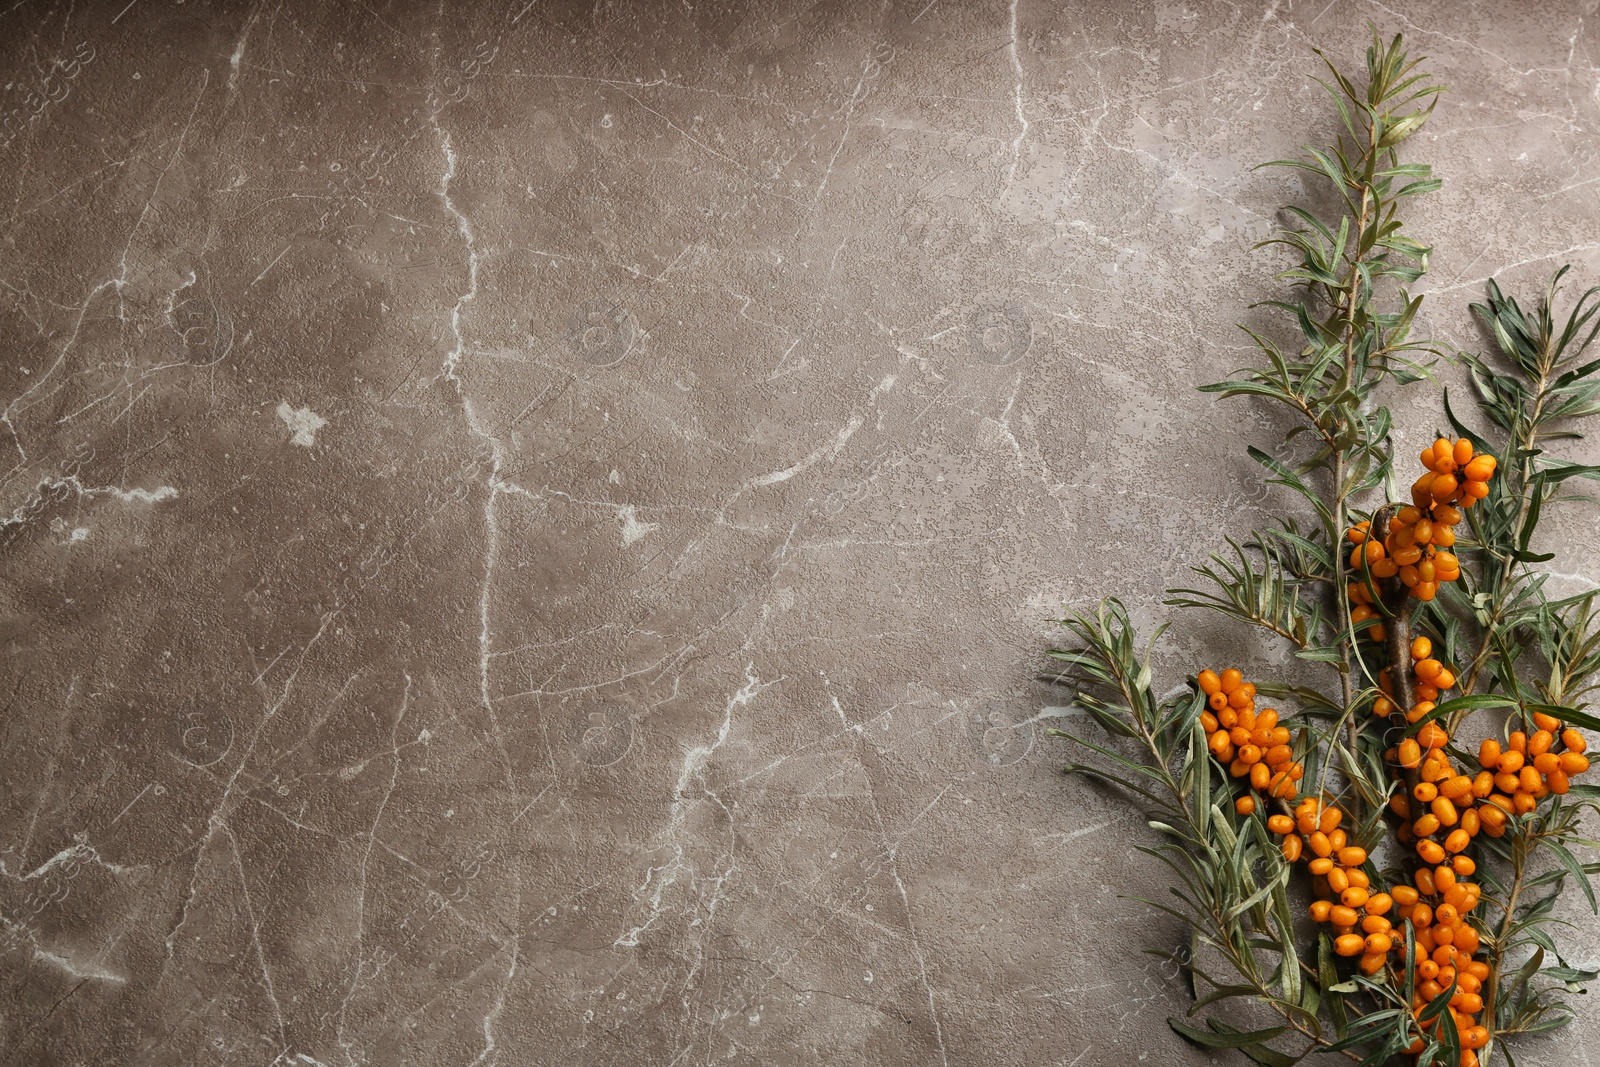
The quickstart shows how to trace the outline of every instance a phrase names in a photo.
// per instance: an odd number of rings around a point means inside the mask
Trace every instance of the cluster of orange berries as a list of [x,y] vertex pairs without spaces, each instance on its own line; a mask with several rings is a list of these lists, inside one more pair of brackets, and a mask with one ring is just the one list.
[[[1269,707],[1257,713],[1255,706],[1256,686],[1243,680],[1240,670],[1229,668],[1219,674],[1211,669],[1200,672],[1197,680],[1209,706],[1201,715],[1201,723],[1207,734],[1209,750],[1236,778],[1247,778],[1252,789],[1272,797],[1293,798],[1298,790],[1297,783],[1304,775],[1304,767],[1293,759],[1290,729],[1279,724],[1278,713]],[[1236,811],[1243,816],[1253,813],[1257,807],[1256,796],[1246,794],[1235,802]]]
[[[1382,543],[1369,538],[1370,522],[1361,522],[1347,532],[1347,539],[1355,546],[1349,559],[1352,570],[1367,567],[1375,578],[1399,577],[1412,595],[1425,602],[1434,599],[1441,584],[1460,578],[1460,560],[1449,550],[1456,542],[1454,527],[1462,521],[1463,511],[1488,494],[1488,482],[1497,466],[1493,455],[1474,456],[1471,441],[1441,438],[1420,454],[1427,471],[1412,487],[1413,506],[1403,508],[1396,514]],[[1376,616],[1365,582],[1351,582],[1346,591],[1353,603],[1352,621],[1359,622]],[[1371,629],[1374,639],[1384,639],[1382,624]]]
[[[1435,708],[1441,692],[1455,686],[1457,674],[1432,656],[1432,641],[1424,635],[1413,639],[1410,649],[1413,666],[1417,703],[1406,711],[1407,722],[1415,723],[1427,716]],[[1373,715],[1389,719],[1398,709],[1394,702],[1389,670],[1385,668],[1379,674],[1379,681],[1383,694],[1376,699],[1373,706]]]
[[[1499,838],[1511,817],[1531,813],[1545,796],[1567,794],[1573,777],[1590,769],[1586,738],[1577,730],[1564,728],[1560,720],[1542,713],[1533,713],[1535,731],[1531,736],[1520,730],[1511,733],[1505,746],[1493,739],[1484,740],[1479,751],[1480,770],[1474,776],[1457,770],[1443,750],[1449,738],[1436,722],[1426,723],[1416,738],[1407,738],[1387,754],[1404,768],[1417,767],[1419,780],[1410,799],[1402,794],[1391,799],[1391,808],[1402,818],[1412,820],[1397,833],[1403,842],[1413,842],[1420,859],[1433,865],[1462,852],[1480,831]],[[1412,802],[1428,806],[1413,817]]]
[[[1434,867],[1418,869],[1413,883],[1374,892],[1366,869],[1368,852],[1348,842],[1340,808],[1306,797],[1292,815],[1273,815],[1266,821],[1269,829],[1282,836],[1281,849],[1289,863],[1307,857],[1315,898],[1307,910],[1314,921],[1332,925],[1334,951],[1344,957],[1359,957],[1358,967],[1369,976],[1389,965],[1391,954],[1404,952],[1405,940],[1394,924],[1412,921],[1416,943],[1413,1013],[1417,1015],[1454,983],[1456,990],[1449,1003],[1463,1047],[1460,1067],[1478,1067],[1475,1051],[1488,1043],[1489,1031],[1472,1017],[1484,1008],[1480,990],[1490,976],[1489,964],[1473,958],[1479,947],[1479,934],[1465,919],[1482,897],[1478,884],[1461,880],[1476,871],[1472,858],[1458,855]],[[1425,1045],[1419,1038],[1408,1051],[1418,1053]]]

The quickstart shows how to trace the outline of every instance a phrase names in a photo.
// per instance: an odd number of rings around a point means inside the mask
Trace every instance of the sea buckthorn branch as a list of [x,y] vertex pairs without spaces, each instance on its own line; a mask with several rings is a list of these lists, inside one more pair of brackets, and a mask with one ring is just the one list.
[[[1398,209],[1404,199],[1439,187],[1426,164],[1400,163],[1396,148],[1425,124],[1439,91],[1406,55],[1399,35],[1385,47],[1375,32],[1367,54],[1367,87],[1359,89],[1325,58],[1334,84],[1322,83],[1337,104],[1346,132],[1328,149],[1306,148],[1306,159],[1276,161],[1267,165],[1296,167],[1326,178],[1340,196],[1347,213],[1333,226],[1299,206],[1286,209],[1304,225],[1282,232],[1267,243],[1285,245],[1298,253],[1300,264],[1280,275],[1301,291],[1301,301],[1264,301],[1292,316],[1303,337],[1300,352],[1291,357],[1263,335],[1247,329],[1269,366],[1245,369],[1238,378],[1202,388],[1225,396],[1256,395],[1283,403],[1306,420],[1321,442],[1317,453],[1294,469],[1254,448],[1249,453],[1275,475],[1269,481],[1298,491],[1318,511],[1325,545],[1335,545],[1348,524],[1349,500],[1383,485],[1389,470],[1390,411],[1370,403],[1374,388],[1387,377],[1417,381],[1417,366],[1403,354],[1432,348],[1406,339],[1422,298],[1409,296],[1403,287],[1424,273],[1430,248],[1402,235]],[[1336,598],[1330,628],[1320,626],[1302,641],[1302,654],[1330,663],[1338,673],[1349,748],[1355,749],[1356,664],[1346,656],[1354,626],[1344,598]],[[1224,591],[1207,605],[1273,630],[1276,616],[1228,605],[1235,582],[1202,569],[1201,573]],[[1343,589],[1348,570],[1335,550],[1322,577]],[[1375,306],[1379,286],[1398,286],[1398,308],[1385,314]],[[1299,600],[1308,581],[1273,590],[1281,604]],[[1326,497],[1302,477],[1321,470],[1330,485]],[[1188,602],[1205,600],[1193,590],[1176,590]],[[1293,614],[1312,617],[1315,609],[1301,609]]]
[[[1556,283],[1531,317],[1492,284],[1486,317],[1514,374],[1501,373],[1480,357],[1462,354],[1489,420],[1505,433],[1498,449],[1460,423],[1445,396],[1444,412],[1460,438],[1438,438],[1419,454],[1422,470],[1405,500],[1360,506],[1393,479],[1389,411],[1373,402],[1379,383],[1419,381],[1408,331],[1420,300],[1400,291],[1398,311],[1378,313],[1375,293],[1412,282],[1425,270],[1428,249],[1398,234],[1397,201],[1436,186],[1424,166],[1398,163],[1394,149],[1425,122],[1435,93],[1395,41],[1368,49],[1368,87],[1360,92],[1335,70],[1332,92],[1351,137],[1297,165],[1331,179],[1349,211],[1336,228],[1293,208],[1304,226],[1277,239],[1299,251],[1301,264],[1284,275],[1303,291],[1300,303],[1272,302],[1293,315],[1304,341],[1294,357],[1252,332],[1267,365],[1207,390],[1279,401],[1305,420],[1316,453],[1296,463],[1250,448],[1270,483],[1297,492],[1317,519],[1307,533],[1286,516],[1195,569],[1212,588],[1169,590],[1169,604],[1208,608],[1288,641],[1299,658],[1332,666],[1341,679],[1337,698],[1303,684],[1206,669],[1193,676],[1191,695],[1156,699],[1148,644],[1140,652],[1127,611],[1117,600],[1063,622],[1079,644],[1053,653],[1076,704],[1112,737],[1107,743],[1065,733],[1095,757],[1067,768],[1143,801],[1159,842],[1146,850],[1175,872],[1172,898],[1147,903],[1189,924],[1197,949],[1184,958],[1200,1010],[1246,996],[1272,1008],[1282,1024],[1248,1032],[1213,1014],[1202,1027],[1170,1019],[1181,1035],[1208,1048],[1237,1048],[1259,1063],[1290,1064],[1313,1051],[1335,1052],[1374,1067],[1481,1067],[1506,1036],[1552,1029],[1573,1014],[1561,995],[1596,976],[1566,964],[1553,937],[1555,895],[1574,882],[1599,912],[1589,877],[1600,865],[1579,861],[1581,812],[1600,808],[1600,789],[1574,780],[1588,770],[1586,729],[1600,729],[1583,699],[1600,687],[1600,620],[1596,594],[1550,600],[1530,544],[1541,514],[1571,477],[1600,477],[1600,468],[1553,460],[1542,452],[1576,417],[1600,413],[1600,364],[1579,358],[1600,328],[1590,290],[1558,331],[1551,309]],[[1470,714],[1511,713],[1474,754],[1456,735]],[[1298,944],[1289,897],[1306,890],[1318,931],[1309,952]],[[1223,982],[1206,973],[1213,952],[1237,977]],[[1263,697],[1299,713],[1255,706]]]
[[[1488,304],[1472,304],[1472,310],[1493,334],[1502,359],[1511,366],[1512,374],[1498,373],[1485,357],[1463,352],[1458,357],[1471,376],[1482,412],[1506,435],[1504,452],[1513,459],[1502,489],[1473,520],[1475,539],[1487,555],[1484,587],[1463,616],[1481,626],[1477,648],[1464,675],[1464,692],[1472,692],[1495,651],[1494,635],[1504,629],[1499,624],[1521,603],[1517,596],[1531,577],[1526,565],[1550,559],[1528,550],[1543,504],[1553,496],[1561,482],[1573,477],[1595,478],[1600,469],[1566,462],[1540,462],[1542,438],[1572,435],[1551,426],[1559,420],[1569,421],[1600,413],[1600,361],[1579,364],[1600,326],[1600,304],[1588,304],[1600,287],[1583,292],[1558,332],[1553,310],[1561,279],[1570,268],[1562,267],[1551,279],[1538,310],[1529,316],[1491,280]],[[1449,409],[1447,395],[1446,410],[1459,433],[1470,434]],[[1480,448],[1487,444],[1471,434]]]

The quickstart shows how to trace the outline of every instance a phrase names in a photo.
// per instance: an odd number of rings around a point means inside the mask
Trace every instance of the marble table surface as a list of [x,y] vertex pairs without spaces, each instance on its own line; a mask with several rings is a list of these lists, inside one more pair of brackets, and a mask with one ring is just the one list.
[[[1182,932],[1121,895],[1162,891],[1138,810],[1060,773],[1064,744],[1043,735],[1063,696],[1035,679],[1062,613],[1120,594],[1146,627],[1203,552],[1290,502],[1261,488],[1242,446],[1279,440],[1273,416],[1195,392],[1249,357],[1236,325],[1275,290],[1281,254],[1253,247],[1310,187],[1291,171],[1252,168],[1334,133],[1313,47],[1357,65],[1369,30],[1403,31],[1451,90],[1410,152],[1446,179],[1410,222],[1436,248],[1421,329],[1449,344],[1483,345],[1466,312],[1492,274],[1530,298],[1561,262],[1600,282],[1600,11],[1586,2],[835,2],[20,1],[0,16],[0,1065],[272,1065],[683,1064],[1103,1065],[1225,1062],[1182,1044],[1165,1023],[1189,1001],[1147,948],[1177,945]],[[1200,663],[1271,662],[1279,653],[1203,618],[1185,617],[1160,647],[1169,686]],[[1568,587],[1600,579],[1591,511],[1553,521]],[[1600,1020],[1588,1010],[1563,1038],[1527,1045],[1524,1066],[1600,1062]],[[1393,397],[1405,449],[1434,436],[1439,411],[1410,394]],[[1600,962],[1595,920],[1575,902],[1575,964]]]

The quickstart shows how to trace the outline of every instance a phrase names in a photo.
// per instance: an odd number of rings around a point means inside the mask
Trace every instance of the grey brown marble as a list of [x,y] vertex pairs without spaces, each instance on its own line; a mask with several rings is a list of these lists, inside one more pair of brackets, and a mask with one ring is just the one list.
[[[1121,594],[1147,625],[1205,550],[1290,502],[1261,489],[1242,446],[1279,440],[1273,415],[1194,392],[1249,357],[1237,330],[1285,260],[1263,249],[1281,203],[1313,194],[1293,172],[1251,169],[1335,130],[1312,47],[1356,65],[1370,21],[1408,36],[1452,90],[1412,150],[1447,182],[1414,210],[1413,231],[1436,246],[1424,330],[1449,343],[1482,345],[1464,311],[1493,273],[1529,295],[1561,261],[1600,282],[1600,14],[1595,3],[1250,2],[464,3],[21,0],[0,10],[0,769],[0,1065],[78,1065],[1191,1064],[1222,1062],[1183,1045],[1164,1024],[1187,997],[1144,949],[1176,945],[1180,932],[1118,894],[1162,891],[1137,811],[1058,772],[1067,751],[1042,734],[1062,699],[1034,679],[1061,612]],[[1171,684],[1194,665],[1262,657],[1255,641],[1190,617],[1161,646]],[[1593,513],[1571,512],[1557,524],[1565,584],[1594,586]],[[1530,1044],[1523,1065],[1600,1061],[1600,1022],[1588,1011],[1560,1041]],[[1431,437],[1441,418],[1420,393],[1394,396],[1406,449]],[[1600,962],[1595,922],[1577,901],[1574,963]]]

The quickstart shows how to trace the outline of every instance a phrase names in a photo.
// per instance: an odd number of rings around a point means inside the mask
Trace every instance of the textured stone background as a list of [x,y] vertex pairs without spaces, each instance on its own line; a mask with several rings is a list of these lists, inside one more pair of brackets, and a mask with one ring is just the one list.
[[[0,717],[0,1064],[1201,1064],[1163,1024],[1186,1001],[1141,950],[1177,936],[1116,894],[1160,890],[1136,812],[1057,773],[1066,751],[1039,731],[1060,698],[1032,680],[1061,610],[1120,593],[1147,623],[1201,552],[1287,503],[1256,488],[1241,445],[1278,440],[1265,412],[1193,392],[1248,357],[1235,328],[1282,259],[1251,247],[1304,187],[1292,172],[1250,169],[1334,130],[1311,48],[1357,63],[1369,21],[1406,33],[1453,89],[1414,148],[1448,183],[1414,210],[1413,232],[1438,246],[1424,331],[1476,347],[1465,307],[1497,273],[1526,293],[1564,260],[1600,281],[1600,15],[1591,3],[846,3],[262,3],[21,1],[0,12],[0,546],[5,660]],[[1193,619],[1163,645],[1172,673],[1255,654],[1253,644]],[[1590,1011],[1563,1045],[1534,1043],[1523,1064],[1594,1063],[1600,1026]],[[1564,518],[1570,586],[1600,575],[1591,512]],[[1432,436],[1438,412],[1397,399],[1407,449]],[[1576,904],[1580,964],[1600,961],[1594,921]]]

